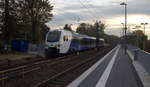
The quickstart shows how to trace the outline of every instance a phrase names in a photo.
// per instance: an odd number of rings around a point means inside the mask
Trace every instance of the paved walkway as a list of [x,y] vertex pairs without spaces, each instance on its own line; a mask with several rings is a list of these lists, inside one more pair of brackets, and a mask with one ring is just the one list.
[[143,87],[143,86],[140,80],[132,63],[132,61],[128,55],[125,55],[122,48],[119,47],[121,46],[118,46],[111,51],[103,58],[96,63],[90,68],[86,71],[80,76],[67,86],[70,87]]

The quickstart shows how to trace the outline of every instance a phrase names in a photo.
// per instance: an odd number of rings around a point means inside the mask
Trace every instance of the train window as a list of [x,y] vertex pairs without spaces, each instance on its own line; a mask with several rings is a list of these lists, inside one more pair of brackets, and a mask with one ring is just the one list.
[[67,36],[66,41],[68,41],[68,37]]
[[68,36],[66,36],[66,41],[68,41]]
[[59,41],[61,33],[60,31],[51,31],[53,32],[49,32],[47,39],[48,42],[54,42]]
[[64,36],[63,39],[63,41],[68,41],[68,36]]
[[65,41],[65,35],[63,38],[63,41]]

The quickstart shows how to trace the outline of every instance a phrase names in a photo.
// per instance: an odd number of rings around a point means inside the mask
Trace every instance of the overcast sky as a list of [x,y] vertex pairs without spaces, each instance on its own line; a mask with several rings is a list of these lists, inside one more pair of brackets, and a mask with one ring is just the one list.
[[[84,22],[93,24],[96,20],[100,20],[105,23],[107,27],[106,28],[105,32],[109,34],[112,34],[120,36],[122,32],[121,29],[122,26],[121,23],[124,22],[124,6],[120,6],[121,1],[122,2],[126,2],[128,5],[128,23],[130,30],[127,31],[133,31],[134,26],[138,25],[143,22],[148,22],[150,25],[150,7],[149,9],[150,4],[150,0],[50,0],[50,2],[54,7],[53,13],[54,15],[53,20],[48,23],[48,24],[51,28],[52,29],[57,29],[61,28],[66,24],[73,24],[73,28],[75,29],[78,24]],[[147,28],[146,33],[150,35],[150,27],[148,24]]]

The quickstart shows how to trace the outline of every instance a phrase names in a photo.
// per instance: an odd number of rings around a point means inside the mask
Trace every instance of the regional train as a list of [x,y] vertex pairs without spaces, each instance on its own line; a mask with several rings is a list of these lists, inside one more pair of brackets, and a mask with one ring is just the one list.
[[46,57],[59,55],[60,54],[67,54],[69,53],[82,51],[90,49],[99,47],[103,47],[104,45],[104,39],[102,39],[102,38],[98,40],[98,44],[96,41],[97,41],[95,37],[91,37],[84,35],[76,33],[76,32],[65,30],[59,29],[61,30],[56,30],[50,31],[46,34],[46,38],[45,43],[46,44],[45,51]]

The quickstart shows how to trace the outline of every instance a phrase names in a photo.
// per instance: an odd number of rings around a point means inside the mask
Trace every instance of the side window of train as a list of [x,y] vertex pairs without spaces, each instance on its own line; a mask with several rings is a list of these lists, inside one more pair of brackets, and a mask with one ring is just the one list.
[[63,39],[63,41],[68,41],[68,36],[64,36]]
[[65,35],[63,38],[63,41],[65,41]]
[[68,36],[66,36],[66,41],[68,41]]

